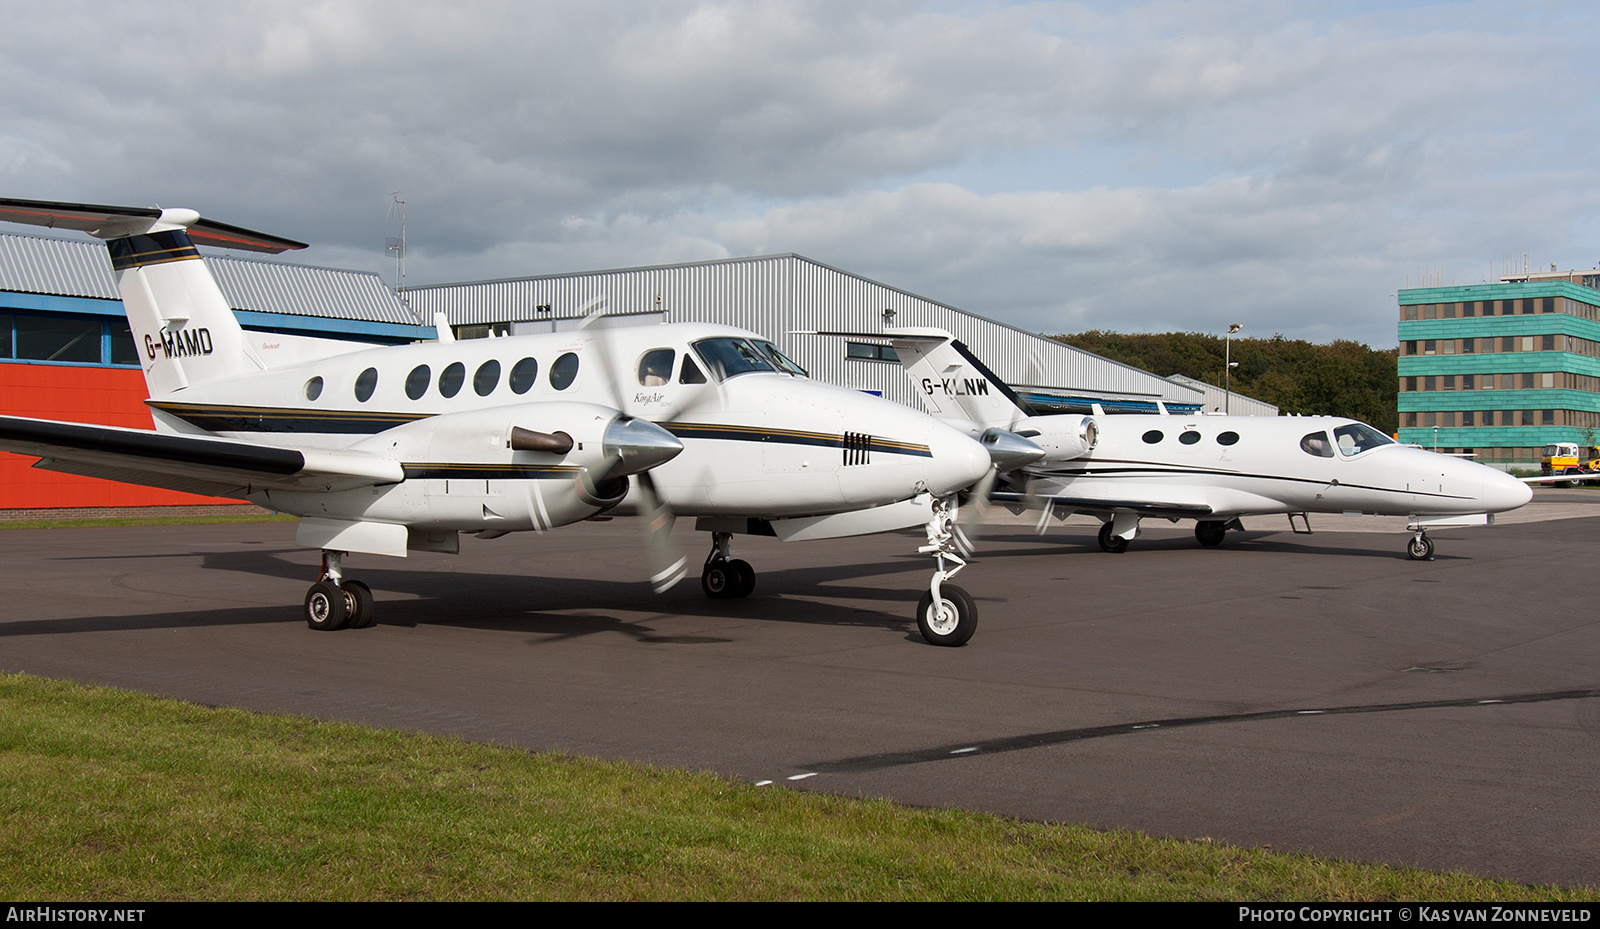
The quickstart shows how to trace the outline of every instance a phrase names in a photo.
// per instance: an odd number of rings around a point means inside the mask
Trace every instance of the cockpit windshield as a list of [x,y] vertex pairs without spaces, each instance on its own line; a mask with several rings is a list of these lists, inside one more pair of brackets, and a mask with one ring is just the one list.
[[806,370],[782,353],[775,344],[767,341],[755,341],[756,345],[777,369],[796,376],[805,377],[809,376]]
[[704,361],[712,376],[719,381],[754,371],[775,371],[774,367],[750,340],[742,338],[710,338],[694,342],[693,346]]
[[1346,457],[1351,457],[1380,446],[1396,444],[1393,439],[1372,427],[1360,422],[1335,428],[1334,434],[1340,453]]

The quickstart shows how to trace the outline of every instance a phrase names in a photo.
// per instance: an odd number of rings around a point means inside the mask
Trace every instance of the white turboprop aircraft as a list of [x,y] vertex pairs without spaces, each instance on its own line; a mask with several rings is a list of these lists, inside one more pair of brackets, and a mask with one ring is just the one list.
[[[746,597],[754,588],[755,571],[730,553],[733,533],[759,533],[797,541],[924,526],[938,567],[918,610],[919,627],[934,644],[959,645],[972,635],[977,615],[968,594],[945,581],[964,566],[951,541],[958,493],[992,472],[1042,457],[1032,443],[995,431],[981,443],[927,415],[869,395],[816,383],[760,335],[723,326],[682,324],[456,341],[441,327],[441,341],[387,347],[242,330],[195,247],[199,244],[277,253],[304,244],[204,220],[196,212],[0,199],[2,220],[81,230],[106,242],[147,382],[155,431],[0,416],[0,449],[42,457],[35,467],[249,501],[301,517],[296,540],[323,551],[323,568],[305,597],[306,621],[315,630],[372,624],[372,592],[341,570],[345,552],[404,556],[409,549],[455,553],[462,530],[489,537],[568,525],[619,506],[632,487],[660,545],[675,515],[693,515],[714,537],[701,585],[710,597]],[[684,558],[652,577],[659,591],[682,577]]]
[[1075,512],[1100,518],[1099,545],[1107,552],[1122,553],[1138,533],[1141,518],[1196,519],[1196,540],[1206,546],[1219,546],[1243,516],[1287,514],[1295,532],[1309,532],[1308,513],[1410,516],[1409,557],[1431,561],[1435,547],[1427,528],[1491,523],[1493,513],[1519,508],[1532,498],[1525,482],[1484,465],[1399,444],[1370,425],[1339,417],[1261,417],[1190,414],[1090,416],[1078,414],[1038,415],[948,331],[929,328],[903,328],[880,333],[816,333],[889,339],[930,413],[971,434],[997,428],[1030,438],[1047,453],[989,496],[1021,513],[1023,507],[1042,509],[1041,528],[1052,513],[1060,520]]

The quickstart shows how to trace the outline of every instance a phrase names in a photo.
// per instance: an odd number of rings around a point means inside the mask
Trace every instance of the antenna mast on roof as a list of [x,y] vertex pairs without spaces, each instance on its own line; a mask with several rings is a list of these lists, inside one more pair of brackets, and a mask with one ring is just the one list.
[[392,237],[386,238],[386,250],[397,253],[398,273],[398,292],[403,295],[405,291],[405,261],[406,239],[406,201],[398,199],[398,192],[392,192],[392,203],[385,218],[392,218],[395,206],[399,205],[401,217],[401,236],[397,239]]

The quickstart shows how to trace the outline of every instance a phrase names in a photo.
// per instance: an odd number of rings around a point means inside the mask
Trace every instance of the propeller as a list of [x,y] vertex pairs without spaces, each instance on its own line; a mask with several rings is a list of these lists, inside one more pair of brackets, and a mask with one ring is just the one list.
[[[977,528],[989,510],[989,497],[1002,474],[1017,470],[1045,457],[1045,451],[1028,439],[1008,430],[992,427],[981,434],[977,439],[989,453],[992,465],[983,477],[964,494],[970,506],[963,510],[953,530],[957,545],[969,557],[976,550],[972,536],[977,535]],[[967,527],[972,527],[971,535],[966,531]]]
[[[623,414],[606,429],[604,444],[606,454],[618,454],[618,463],[606,476],[607,480],[630,475],[638,498],[639,522],[652,554],[650,582],[655,593],[663,594],[687,575],[688,559],[673,539],[675,515],[656,486],[650,469],[676,456],[683,448],[681,441],[654,422],[627,414],[625,407],[626,385],[624,381],[626,370],[615,363],[612,343],[604,331],[596,331],[592,344],[594,361],[601,367],[609,404]],[[578,328],[584,331],[606,314],[606,297],[601,295],[588,300],[579,310],[582,318]]]

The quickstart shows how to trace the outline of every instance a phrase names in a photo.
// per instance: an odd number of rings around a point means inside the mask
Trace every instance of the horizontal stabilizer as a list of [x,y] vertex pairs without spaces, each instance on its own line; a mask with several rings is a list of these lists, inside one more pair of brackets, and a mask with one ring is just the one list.
[[159,487],[234,496],[252,489],[291,489],[305,491],[329,491],[400,482],[405,478],[401,463],[379,455],[345,450],[289,449],[219,438],[165,434],[147,430],[0,416],[0,450],[41,457],[41,468]]
[[141,207],[129,207],[0,198],[0,221],[81,231],[99,238],[113,238],[144,233],[157,224],[164,223],[186,227],[191,240],[196,244],[223,248],[275,253],[307,247],[305,243],[204,219],[191,211]]

